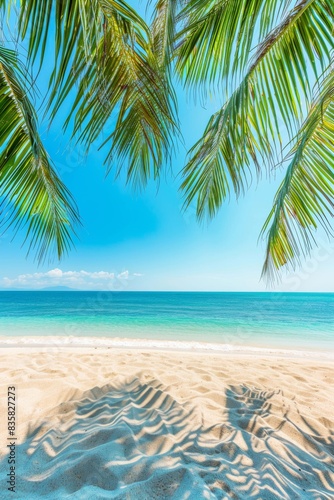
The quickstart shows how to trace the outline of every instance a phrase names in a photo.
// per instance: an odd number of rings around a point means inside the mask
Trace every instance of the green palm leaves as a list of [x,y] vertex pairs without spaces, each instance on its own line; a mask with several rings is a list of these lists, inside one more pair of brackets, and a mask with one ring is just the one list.
[[[122,0],[94,0],[52,1],[20,0],[18,34],[28,45],[27,65],[51,68],[46,110],[52,120],[73,90],[76,96],[64,125],[72,127],[73,137],[88,148],[100,136],[108,123],[110,132],[103,144],[106,150],[106,163],[118,173],[125,167],[127,179],[135,184],[144,185],[150,177],[158,177],[161,166],[169,159],[173,148],[173,137],[176,131],[174,97],[161,68],[161,60],[154,54],[151,34],[145,22]],[[12,53],[2,50],[1,83],[2,94],[1,109],[2,113],[1,186],[1,196],[8,209],[2,211],[3,221],[7,226],[15,222],[17,227],[27,223],[27,236],[31,248],[37,246],[39,261],[56,245],[57,257],[61,256],[71,243],[72,227],[78,216],[69,194],[51,166],[38,134],[35,114],[26,94],[27,83]],[[16,2],[10,0],[0,5],[10,9]]]
[[[317,83],[322,88],[311,105],[311,87],[309,82],[316,79],[329,66],[333,41],[334,7],[328,0],[302,0],[298,3],[253,1],[241,3],[237,10],[233,1],[197,2],[203,6],[201,14],[192,14],[191,8],[196,2],[189,2],[189,23],[183,31],[178,67],[188,85],[192,86],[217,83],[218,88],[225,85],[225,92],[231,93],[223,107],[210,119],[203,136],[189,152],[190,159],[183,171],[184,179],[182,185],[186,199],[186,206],[196,199],[198,217],[214,216],[232,190],[238,195],[248,186],[254,171],[259,175],[265,167],[270,174],[275,163],[282,161],[283,138],[296,144],[291,151],[293,158],[274,208],[265,226],[266,231],[270,220],[271,225],[264,272],[272,276],[274,270],[289,262],[296,263],[301,252],[310,250],[310,238],[305,239],[305,232],[317,227],[316,219],[329,231],[331,227],[324,214],[333,203],[333,163],[327,160],[333,157],[333,139],[323,147],[324,133],[328,139],[333,132],[331,120],[332,78],[321,80]],[[311,132],[312,125],[318,119],[327,124],[326,132]],[[311,133],[313,153],[304,149],[304,141]],[[314,169],[308,180],[300,163]],[[288,210],[288,194],[294,192],[294,207]],[[256,47],[254,56],[250,50],[257,37],[264,37]],[[308,118],[301,129],[302,118],[309,113]],[[295,221],[288,224],[286,216]],[[304,238],[295,236],[300,231]],[[295,198],[298,189],[299,203]],[[269,3],[271,11],[268,17]]]
[[[125,172],[127,181],[144,186],[150,177],[157,178],[162,167],[171,157],[178,132],[177,104],[172,82],[178,79],[204,100],[210,91],[218,93],[225,103],[210,119],[202,137],[191,149],[183,174],[182,187],[186,207],[195,200],[199,218],[214,216],[233,191],[237,196],[246,190],[253,177],[259,177],[264,170],[270,174],[278,165],[287,166],[286,175],[274,200],[274,205],[261,234],[268,239],[264,273],[271,278],[280,267],[298,262],[301,255],[311,249],[314,230],[320,225],[330,232],[333,201],[333,77],[332,65],[334,9],[332,0],[152,0],[153,14],[151,27],[123,0],[20,0],[18,34],[28,45],[28,63],[35,68],[45,64],[46,54],[51,68],[46,110],[51,120],[76,91],[63,127],[72,127],[73,137],[87,148],[104,134],[103,148],[108,171]],[[13,54],[1,49],[1,104],[5,119],[1,126],[1,166],[2,198],[9,208],[2,216],[11,224],[16,216],[19,225],[26,221],[31,245],[37,245],[40,259],[53,241],[60,256],[70,242],[71,227],[78,217],[69,195],[51,167],[38,135],[35,115],[25,92],[26,83]],[[0,3],[1,7],[15,5],[13,0]]]
[[30,242],[29,249],[34,249],[37,253],[37,259],[42,260],[48,251],[55,252],[58,258],[71,246],[73,226],[78,220],[76,209],[72,199],[69,193],[58,177],[42,144],[38,134],[35,112],[28,98],[27,82],[22,69],[17,60],[15,52],[0,47],[0,107],[1,111],[0,130],[0,170],[1,192],[1,223],[3,228],[13,225],[16,231],[22,226],[26,226],[26,236]]
[[271,276],[278,268],[289,262],[299,259],[301,253],[310,249],[313,243],[312,230],[320,225],[331,235],[331,221],[334,211],[333,193],[334,189],[334,159],[333,148],[334,126],[334,66],[332,66],[321,82],[310,108],[309,113],[297,137],[296,142],[288,156],[290,161],[285,178],[276,194],[274,206],[263,228],[263,233],[268,232],[268,240],[266,258],[263,271]]
[[151,34],[145,22],[123,0],[77,0],[64,2],[48,0],[42,3],[35,0],[22,0],[20,20],[20,29],[23,39],[29,30],[32,34],[29,38],[29,54],[32,61],[38,59],[43,63],[50,25],[54,27],[55,66],[50,79],[51,90],[49,104],[52,118],[74,88],[77,95],[65,125],[66,127],[74,119],[73,135],[88,148],[99,137],[110,119],[114,117],[115,126],[103,144],[107,146],[106,159],[109,167],[115,166],[117,172],[126,165],[127,179],[139,184],[145,184],[150,176],[157,177],[161,166],[170,156],[173,146],[173,136],[176,131],[174,102],[171,91],[160,69],[160,60],[153,52]]

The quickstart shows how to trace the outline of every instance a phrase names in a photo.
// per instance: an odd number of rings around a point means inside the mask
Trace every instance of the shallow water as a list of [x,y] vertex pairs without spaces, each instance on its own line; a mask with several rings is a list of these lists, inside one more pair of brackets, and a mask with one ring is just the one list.
[[334,294],[326,293],[274,293],[164,292],[0,292],[0,336],[48,336],[52,335],[85,337],[92,336],[138,338],[165,340],[200,341],[228,344],[234,346],[253,346],[273,348],[316,350],[334,350]]

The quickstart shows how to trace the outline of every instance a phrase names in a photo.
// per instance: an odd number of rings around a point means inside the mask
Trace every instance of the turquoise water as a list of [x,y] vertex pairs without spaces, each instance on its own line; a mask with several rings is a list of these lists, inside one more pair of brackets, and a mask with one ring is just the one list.
[[306,293],[251,293],[143,292],[0,292],[0,336],[47,336],[52,335],[86,337],[98,336],[212,342],[242,346],[278,347],[287,349],[334,350],[334,294]]

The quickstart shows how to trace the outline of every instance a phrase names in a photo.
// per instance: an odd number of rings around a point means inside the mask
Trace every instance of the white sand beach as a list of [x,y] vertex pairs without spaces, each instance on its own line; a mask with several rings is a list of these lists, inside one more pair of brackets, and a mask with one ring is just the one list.
[[[66,346],[55,343],[47,347],[36,345],[36,341],[30,345],[0,347],[1,435],[0,480],[1,498],[52,499],[173,499],[177,500],[224,499],[334,499],[334,361],[331,357],[275,352],[268,353],[203,350],[170,350],[104,346]],[[7,386],[15,386],[17,395],[16,495],[7,490]]]

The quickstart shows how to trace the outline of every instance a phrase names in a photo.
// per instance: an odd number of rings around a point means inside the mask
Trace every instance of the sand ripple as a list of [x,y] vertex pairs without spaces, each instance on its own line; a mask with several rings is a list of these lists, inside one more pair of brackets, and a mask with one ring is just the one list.
[[[155,378],[125,376],[113,379],[113,383],[94,388],[58,405],[40,422],[31,423],[26,439],[18,448],[18,491],[14,498],[39,499],[43,497],[56,500],[66,498],[81,499],[192,500],[235,499],[299,499],[330,500],[334,498],[334,446],[333,433],[317,420],[304,418],[293,403],[279,390],[268,391],[241,384],[226,386],[222,394],[212,391],[205,396],[217,405],[224,399],[219,424],[205,427],[202,413],[198,406],[188,401],[180,402],[168,392],[168,388]],[[1,462],[0,489],[6,492],[6,459]],[[203,396],[205,385],[198,384],[197,391]]]
[[99,347],[83,349],[54,347],[44,348],[9,348],[0,353],[0,394],[4,405],[8,385],[16,385],[18,398],[17,491],[15,495],[7,491],[6,416],[2,409],[0,416],[0,498],[6,500],[11,498],[32,500],[94,499],[164,500],[240,499],[247,500],[334,500],[334,387],[333,364],[325,360],[300,359],[277,356],[211,354],[110,349]]

